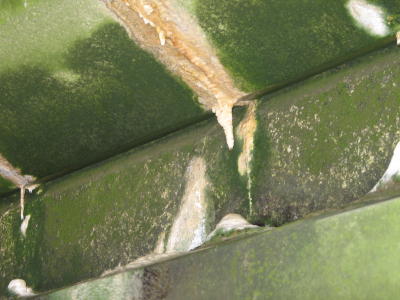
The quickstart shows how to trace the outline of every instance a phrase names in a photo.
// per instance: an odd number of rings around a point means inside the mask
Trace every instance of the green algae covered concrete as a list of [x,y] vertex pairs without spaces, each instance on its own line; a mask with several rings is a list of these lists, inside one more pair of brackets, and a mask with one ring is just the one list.
[[[2,114],[0,137],[0,153],[24,173],[41,178],[50,178],[82,167],[161,136],[205,118],[205,113],[198,105],[194,94],[181,80],[171,75],[163,66],[131,40],[123,27],[114,19],[101,1],[75,0],[71,1],[27,0],[23,1],[5,1],[1,3],[0,24],[0,40],[2,44],[0,51],[0,107]],[[194,15],[216,49],[222,62],[230,71],[240,87],[247,91],[252,92],[298,80],[354,56],[393,41],[395,31],[398,27],[399,3],[392,0],[372,1],[368,7],[376,10],[378,26],[385,27],[375,32],[353,18],[348,3],[368,2],[361,0],[325,2],[292,1],[254,1],[247,3],[240,1],[187,1],[178,1]],[[0,194],[9,191],[11,187],[0,183]]]
[[[145,52],[131,40],[123,27],[116,22],[101,1],[77,0],[27,1],[26,7],[17,2],[3,1],[0,26],[0,109],[1,113],[0,136],[0,153],[13,165],[28,174],[41,178],[65,173],[111,156],[180,128],[204,118],[204,113],[197,103],[196,96],[181,80],[173,76],[149,54]],[[2,183],[0,193],[10,189]]]
[[[30,174],[40,178],[50,178],[90,164],[149,141],[205,118],[205,114],[196,102],[196,95],[179,79],[173,76],[149,54],[139,48],[100,1],[78,0],[20,0],[2,2],[0,8],[0,39],[2,46],[0,50],[0,107],[2,114],[0,137],[0,153],[25,174]],[[393,0],[383,0],[367,2],[377,10],[378,24],[386,29],[372,33],[352,17],[348,7],[350,2],[366,2],[362,0],[342,1],[284,1],[196,1],[178,1],[194,15],[214,46],[224,66],[228,68],[240,87],[250,92],[277,87],[304,77],[392,41],[398,26],[399,3]],[[0,194],[9,191],[10,187],[0,183]]]
[[[179,214],[181,204],[188,194],[197,199],[199,194],[205,199],[207,213],[199,230],[201,240],[226,213],[238,213],[258,224],[278,225],[295,220],[315,211],[340,207],[363,196],[375,185],[388,165],[394,146],[399,140],[399,70],[396,66],[400,59],[398,48],[390,47],[366,56],[359,60],[262,99],[257,106],[257,126],[249,179],[239,174],[238,160],[243,144],[238,142],[232,151],[228,151],[223,133],[215,120],[208,120],[99,164],[45,184],[32,195],[27,196],[26,213],[32,216],[25,240],[19,232],[18,209],[18,194],[1,200],[13,209],[0,225],[0,236],[7,236],[1,247],[6,249],[0,281],[2,293],[9,280],[18,277],[25,279],[29,285],[39,291],[60,287],[99,275],[106,270],[129,262],[154,250],[163,236],[164,250],[168,246],[174,222]],[[235,111],[236,128],[244,117],[244,109]],[[190,183],[192,176],[205,183],[202,188]],[[202,161],[202,168],[193,168],[193,161]]]
[[288,219],[296,219],[308,211],[322,208],[337,203],[350,201],[369,191],[386,169],[395,146],[400,141],[400,72],[398,66],[400,62],[400,49],[392,46],[383,50],[375,52],[347,65],[315,77],[306,82],[264,98],[258,110],[259,125],[256,137],[253,166],[253,197],[256,201],[257,211],[264,210],[265,218],[274,224],[281,224]]
[[[81,280],[100,275],[104,271],[129,262],[153,251],[160,236],[164,233],[169,240],[171,227],[185,193],[189,190],[187,176],[190,161],[199,156],[207,162],[206,174],[198,174],[206,177],[207,185],[204,189],[194,191],[206,195],[216,190],[220,191],[212,196],[207,196],[208,208],[205,230],[209,233],[217,220],[230,211],[246,214],[246,204],[241,204],[245,193],[238,174],[229,171],[230,165],[236,161],[227,150],[224,141],[223,133],[215,123],[207,123],[171,138],[165,139],[130,152],[98,165],[72,174],[44,185],[38,190],[36,195],[27,197],[26,214],[32,214],[26,240],[19,233],[19,223],[5,224],[2,230],[6,232],[12,224],[14,229],[12,237],[6,246],[18,261],[11,261],[3,267],[13,271],[1,275],[2,293],[9,280],[18,277],[23,278],[37,290],[45,290],[70,284]],[[13,217],[18,215],[18,194],[8,199],[15,202],[13,208]],[[219,170],[210,170],[211,165],[221,166]],[[196,169],[189,169],[190,173],[197,173]],[[15,240],[20,241],[17,246],[13,247]],[[228,173],[224,175],[218,174],[224,170]],[[207,138],[198,139],[199,135]]]
[[168,261],[79,284],[62,290],[39,296],[38,299],[69,299],[74,295],[90,298],[107,299],[119,294],[123,299],[295,299],[397,299],[400,277],[398,270],[400,266],[398,258],[399,246],[398,240],[399,230],[400,199],[396,198],[387,201],[368,205],[339,213],[303,220],[242,239],[227,242]]
[[[381,46],[394,38],[394,30],[398,29],[398,23],[389,21],[391,17],[395,19],[400,12],[400,3],[395,0],[363,1],[365,0],[343,0],[333,1],[319,0],[315,1],[301,0],[257,0],[253,1],[233,0],[178,0],[196,16],[200,24],[217,50],[218,55],[222,63],[231,73],[240,87],[249,92],[272,89],[285,83],[298,80],[349,59],[374,48]],[[376,24],[378,31],[371,33],[369,29],[362,26],[352,17],[348,6],[351,1],[361,16],[365,10],[360,9],[360,2],[377,11],[375,21],[373,13],[369,14],[368,22]],[[387,30],[381,29],[387,26]]]

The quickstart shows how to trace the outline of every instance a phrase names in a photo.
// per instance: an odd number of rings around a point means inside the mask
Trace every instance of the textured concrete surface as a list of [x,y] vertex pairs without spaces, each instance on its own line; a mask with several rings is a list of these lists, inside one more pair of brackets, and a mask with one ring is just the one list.
[[[149,141],[204,118],[205,114],[196,101],[196,97],[182,81],[169,73],[153,56],[139,48],[129,37],[124,28],[112,18],[111,14],[100,1],[77,0],[71,1],[49,1],[41,0],[16,11],[9,11],[7,20],[0,25],[0,39],[2,46],[0,50],[0,108],[2,115],[0,129],[0,153],[14,166],[21,169],[23,174],[29,174],[39,178],[56,176],[101,160]],[[1,191],[5,192],[10,189],[4,184],[0,184]]]
[[[385,170],[399,137],[398,124],[399,87],[396,83],[400,75],[396,61],[400,59],[397,48],[389,47],[352,63],[316,77],[261,100],[257,107],[257,129],[249,172],[242,176],[237,165],[243,144],[238,143],[232,151],[228,151],[222,131],[215,120],[209,120],[113,158],[46,184],[27,198],[26,213],[32,216],[25,240],[19,232],[17,195],[2,199],[2,208],[1,229],[4,264],[0,266],[3,288],[12,278],[21,277],[37,290],[60,287],[85,279],[97,276],[107,270],[153,252],[162,233],[168,236],[186,191],[198,191],[188,187],[188,168],[193,159],[201,158],[205,163],[206,183],[200,192],[204,192],[207,205],[207,223],[204,227],[208,234],[217,222],[227,213],[238,213],[256,224],[280,225],[303,217],[312,212],[342,207],[366,194],[377,182]],[[235,111],[236,129],[245,115],[245,110]]]
[[399,245],[398,241],[399,229],[400,198],[384,201],[338,213],[302,220],[289,225],[259,233],[245,238],[230,241],[171,260],[139,269],[135,269],[83,283],[38,297],[38,299],[70,299],[73,295],[81,299],[88,298],[109,299],[117,295],[120,299],[289,299],[375,299],[379,298],[396,299],[399,287],[398,260]]
[[[183,82],[166,71],[163,65],[133,42],[101,1],[76,0],[70,1],[20,0],[2,2],[0,13],[0,39],[2,46],[0,50],[0,107],[2,114],[0,137],[0,153],[23,173],[46,180],[102,160],[208,117],[198,104],[197,97]],[[379,36],[370,34],[353,19],[344,0],[327,3],[321,0],[310,3],[304,0],[276,1],[220,1],[216,2],[179,0],[179,4],[192,14],[206,34],[222,64],[231,73],[238,87],[250,92],[266,89],[270,90],[305,77],[393,41],[398,22],[399,4],[394,0],[379,0],[371,3],[383,11],[383,22],[388,31]],[[6,183],[0,180],[0,194],[13,189]]]

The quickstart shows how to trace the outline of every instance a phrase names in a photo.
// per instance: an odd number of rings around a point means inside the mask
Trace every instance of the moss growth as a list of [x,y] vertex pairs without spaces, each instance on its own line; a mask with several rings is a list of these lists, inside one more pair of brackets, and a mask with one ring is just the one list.
[[[37,290],[45,290],[70,284],[95,276],[99,276],[104,271],[120,264],[125,264],[152,251],[161,232],[169,230],[176,214],[185,189],[185,175],[187,166],[190,160],[197,152],[195,148],[204,146],[202,142],[192,135],[194,129],[201,137],[210,129],[209,122],[191,129],[181,132],[178,138],[170,138],[158,141],[119,156],[108,161],[77,172],[42,186],[40,195],[27,196],[26,214],[32,215],[27,234],[29,239],[23,241],[20,237],[18,211],[13,212],[16,222],[12,237],[16,244],[16,263],[21,266],[17,273],[9,272],[5,275],[15,274],[24,279]],[[17,203],[17,194],[9,199]],[[221,144],[225,142],[222,133]]]
[[[328,2],[324,0],[313,1],[299,0],[281,1],[277,0],[263,1],[202,0],[196,2],[196,15],[201,25],[217,48],[219,56],[222,62],[229,70],[242,88],[249,92],[275,86],[282,83],[300,79],[311,73],[317,73],[323,68],[337,64],[379,45],[386,42],[370,36],[361,29],[357,28],[345,8],[346,0]],[[400,6],[399,1],[383,0],[379,2],[389,11],[398,13]]]
[[[6,7],[12,2],[12,6],[17,9],[9,9],[5,8],[0,10],[0,18],[4,17],[5,22],[0,22],[0,39],[2,46],[0,49],[0,71],[2,72],[9,68],[17,68],[22,65],[38,65],[49,68],[53,71],[59,71],[64,69],[63,57],[70,46],[78,39],[86,38],[102,24],[106,22],[112,22],[112,17],[101,1],[79,0],[16,0],[12,1],[3,0],[0,3],[5,3]],[[22,4],[26,3],[26,7]]]
[[12,183],[6,180],[1,177],[0,178],[0,194],[5,193],[3,192],[11,191],[14,187]]
[[0,204],[0,262],[1,260],[0,269],[0,296],[6,288],[9,282],[16,277],[13,276],[19,271],[17,270],[22,267],[18,265],[16,257],[16,251],[17,243],[14,234],[14,229],[18,227],[19,219],[19,212],[17,206],[3,200]]
[[139,49],[129,38],[123,28],[116,24],[103,24],[90,38],[78,41],[68,51],[65,61],[68,70],[76,79],[61,78],[48,69],[37,66],[25,66],[13,71],[9,70],[0,74],[1,88],[0,108],[3,114],[0,137],[0,151],[7,159],[26,173],[41,177],[60,173],[92,163],[196,121],[203,116],[202,110],[196,105],[194,94],[178,80],[170,76],[168,72],[148,54]]
[[[123,28],[112,19],[111,15],[100,1],[79,0],[33,1],[28,0],[26,8],[16,11],[23,1],[3,1],[1,14],[7,17],[0,27],[0,40],[2,44],[0,53],[0,79],[2,83],[0,90],[0,107],[4,121],[0,127],[0,152],[13,164],[28,173],[40,178],[57,175],[82,167],[156,138],[204,118],[205,114],[198,105],[194,94],[179,79],[175,78],[150,55],[139,48],[128,36]],[[5,193],[11,189],[1,184],[0,193]]]
[[[240,150],[238,143],[234,151],[228,151],[223,132],[216,120],[204,122],[104,162],[45,185],[44,192],[33,199],[28,196],[27,212],[36,216],[30,221],[41,227],[30,233],[37,243],[29,247],[33,253],[22,248],[18,260],[30,267],[17,274],[38,283],[35,287],[41,290],[62,286],[98,275],[105,270],[130,261],[153,250],[160,233],[169,230],[185,189],[185,176],[188,164],[193,157],[200,156],[206,161],[209,186],[207,197],[214,207],[214,221],[219,221],[226,213],[238,213],[249,216],[246,183],[237,171],[237,161]],[[398,82],[400,74],[396,66],[399,50],[393,47],[377,52],[351,64],[270,96],[267,102],[260,101],[258,108],[258,128],[254,154],[252,175],[254,186],[252,195],[255,202],[252,223],[278,225],[304,216],[316,210],[338,207],[358,198],[370,189],[382,175],[392,154],[392,147],[398,140],[398,104],[399,87],[394,83]],[[243,112],[235,111],[235,121],[239,122]]]
[[[207,174],[210,184],[207,197],[214,206],[216,222],[229,212],[249,216],[246,182],[238,173],[237,161],[240,150],[239,142],[233,151],[228,151],[223,132],[216,121],[207,121],[99,164],[44,185],[43,194],[27,198],[27,212],[32,214],[27,243],[23,245],[19,239],[18,210],[12,213],[16,223],[7,222],[6,227],[10,251],[7,255],[19,263],[20,268],[13,266],[8,272],[30,280],[38,290],[59,287],[98,275],[105,270],[130,261],[153,250],[160,233],[169,230],[185,189],[185,175],[189,161],[195,156],[201,156],[207,162]],[[396,67],[399,57],[397,48],[391,47],[363,58],[345,67],[326,73],[263,99],[258,107],[258,129],[256,135],[252,177],[254,186],[252,195],[256,202],[253,222],[277,225],[299,218],[315,210],[340,206],[357,198],[371,188],[386,167],[398,137],[399,71]],[[78,74],[77,81],[55,79],[49,70],[35,71],[35,80],[44,87],[55,87],[53,95],[57,100],[64,85],[82,97],[78,99],[68,95],[69,105],[59,107],[49,100],[50,107],[58,113],[51,115],[44,114],[33,103],[35,98],[28,98],[21,107],[21,112],[26,105],[37,113],[37,118],[50,119],[47,125],[57,124],[59,116],[73,121],[76,115],[86,104],[84,95],[94,94],[88,115],[93,118],[84,123],[82,116],[76,116],[77,120],[72,122],[89,142],[98,142],[84,132],[85,128],[76,124],[88,126],[101,120],[110,126],[109,116],[101,115],[97,107],[109,107],[109,99],[129,108],[123,97],[115,96],[130,90],[132,83],[129,76],[118,70],[131,67],[122,64],[132,56],[124,57],[130,50],[115,56],[108,53],[117,52],[126,44],[103,45],[101,36],[126,36],[122,29],[114,24],[106,24],[89,38],[76,43],[77,54],[65,57],[71,70]],[[111,98],[104,97],[102,87],[91,77],[110,80],[115,89]],[[234,117],[236,124],[243,115],[243,111],[237,110]],[[33,80],[23,76],[26,86],[32,85]],[[69,113],[69,119],[63,115],[64,107]],[[111,143],[103,135],[103,144]],[[100,60],[85,59],[92,55]],[[117,111],[122,112],[118,105],[112,105]],[[33,95],[40,96],[42,91],[36,91]],[[76,143],[82,147],[81,141],[72,139]],[[44,152],[57,158],[56,153]],[[232,265],[231,274],[237,274]],[[58,137],[50,130],[53,139]],[[20,92],[15,87],[12,94]],[[114,77],[119,78],[118,82],[112,81]],[[297,264],[295,259],[289,263]]]
[[220,243],[215,247],[208,248],[144,268],[131,270],[71,287],[42,296],[45,299],[66,299],[77,293],[90,297],[95,297],[99,290],[104,291],[103,296],[119,294],[123,291],[125,297],[136,297],[137,290],[128,289],[134,285],[142,287],[142,291],[149,289],[155,292],[162,290],[162,297],[145,299],[248,299],[307,299],[320,298],[333,299],[396,298],[398,293],[399,270],[397,239],[399,231],[400,198],[392,200],[362,207],[341,213],[304,220],[266,232]]
[[28,6],[35,5],[39,0],[1,0],[0,3],[0,24],[4,23],[8,21],[14,16],[20,14],[24,12]]
[[264,217],[271,220],[275,226],[297,218],[310,211],[333,205],[339,206],[344,203],[355,200],[370,190],[384,172],[391,157],[394,146],[400,138],[398,134],[399,121],[398,117],[400,88],[397,84],[400,79],[400,74],[395,62],[399,60],[397,48],[391,47],[365,57],[345,68],[343,67],[311,79],[305,83],[268,97],[269,101],[261,105],[259,115],[260,119],[255,156],[255,197],[258,201],[258,207],[265,212]]

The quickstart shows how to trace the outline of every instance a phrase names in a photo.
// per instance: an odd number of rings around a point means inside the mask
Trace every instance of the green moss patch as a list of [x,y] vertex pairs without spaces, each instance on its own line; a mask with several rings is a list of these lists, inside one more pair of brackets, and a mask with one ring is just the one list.
[[[361,29],[357,28],[345,6],[347,1],[343,0],[337,1],[280,0],[258,1],[223,0],[219,1],[209,0],[196,1],[196,9],[195,13],[201,25],[217,49],[218,54],[222,62],[232,74],[240,86],[247,91],[253,91],[270,88],[314,74],[329,66],[337,65],[350,57],[354,57],[374,47],[381,45],[386,41],[370,36]],[[399,13],[400,5],[398,1],[384,0],[380,2],[388,13]]]
[[202,110],[196,105],[195,95],[178,80],[170,76],[168,72],[148,54],[143,51],[131,41],[123,28],[116,24],[103,24],[90,38],[77,41],[69,50],[65,58],[66,70],[55,73],[42,66],[29,65],[1,73],[0,106],[4,121],[1,125],[0,141],[0,152],[12,163],[26,173],[41,177],[60,173],[92,163],[147,141],[198,120],[203,116]]
[[398,83],[400,79],[400,73],[397,67],[399,56],[399,49],[391,47],[363,58],[349,66],[313,78],[301,85],[286,90],[264,99],[265,103],[260,105],[259,118],[260,125],[257,134],[254,166],[255,198],[266,219],[277,225],[301,217],[308,211],[355,200],[370,190],[383,174],[389,163],[394,147],[400,139],[399,128],[400,87]]

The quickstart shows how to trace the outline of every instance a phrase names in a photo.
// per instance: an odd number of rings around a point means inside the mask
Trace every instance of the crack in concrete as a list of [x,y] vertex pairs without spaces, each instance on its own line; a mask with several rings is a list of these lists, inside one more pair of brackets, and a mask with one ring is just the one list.
[[199,96],[199,101],[205,109],[213,111],[216,115],[219,124],[223,127],[229,149],[233,149],[234,143],[232,120],[232,108],[236,105],[244,105],[237,102],[246,94],[236,88],[230,76],[220,62],[204,33],[193,17],[173,0],[114,0],[105,2],[107,7],[114,13],[133,39],[144,49],[150,52],[159,60],[173,73],[179,76]]

